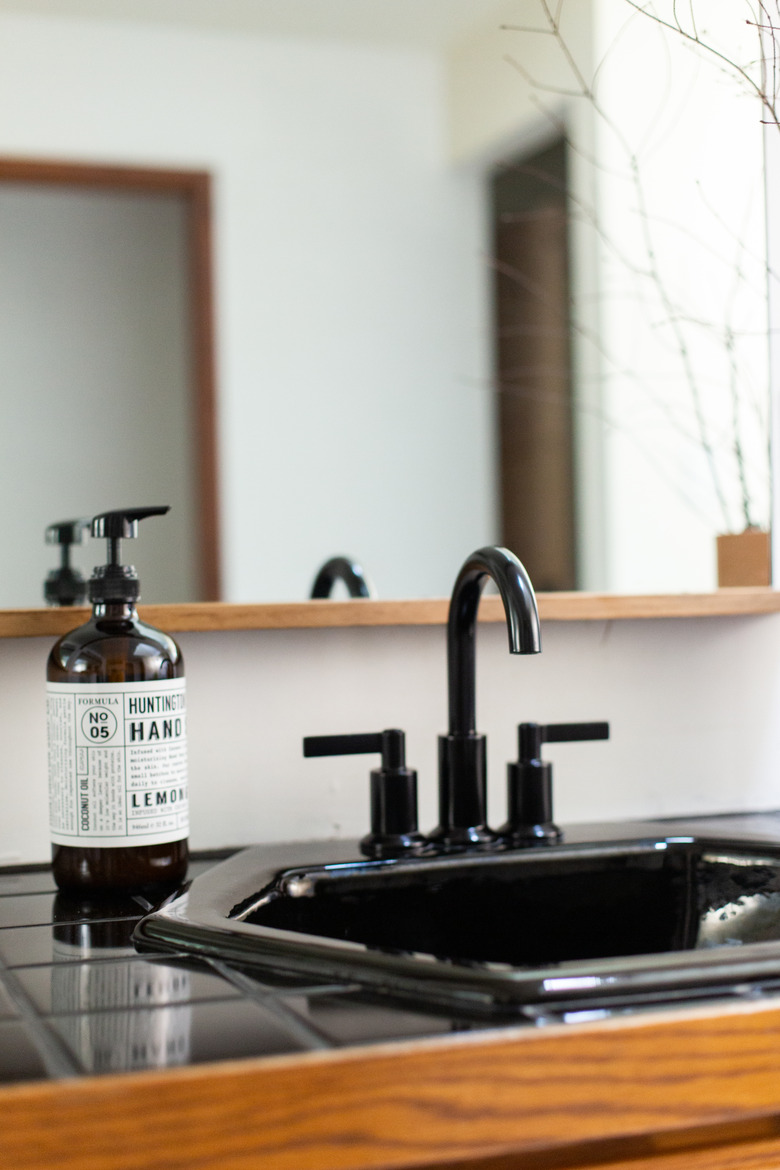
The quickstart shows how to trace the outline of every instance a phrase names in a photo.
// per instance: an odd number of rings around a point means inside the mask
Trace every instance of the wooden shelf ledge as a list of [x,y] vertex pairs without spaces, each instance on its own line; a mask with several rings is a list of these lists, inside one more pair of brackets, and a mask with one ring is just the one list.
[[[288,603],[235,604],[215,602],[140,606],[141,616],[155,626],[170,632],[434,625],[446,624],[449,599],[442,599],[311,601]],[[767,588],[735,588],[700,594],[627,595],[572,593],[542,593],[537,596],[542,621],[591,621],[756,615],[780,612],[780,592]],[[60,636],[87,619],[89,609],[0,609],[0,637]],[[497,622],[504,620],[500,598],[487,595],[480,604],[480,621]]]

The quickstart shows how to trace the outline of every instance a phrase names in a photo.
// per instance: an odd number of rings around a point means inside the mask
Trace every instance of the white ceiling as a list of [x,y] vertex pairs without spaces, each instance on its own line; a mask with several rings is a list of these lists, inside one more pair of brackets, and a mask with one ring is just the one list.
[[140,21],[259,34],[337,38],[399,44],[437,49],[462,38],[474,27],[509,17],[507,0],[0,0],[0,11],[100,19]]

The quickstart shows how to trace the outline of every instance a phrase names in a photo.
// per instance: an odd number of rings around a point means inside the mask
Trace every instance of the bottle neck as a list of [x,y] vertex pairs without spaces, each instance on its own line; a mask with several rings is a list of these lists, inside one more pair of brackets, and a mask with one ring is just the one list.
[[138,616],[135,602],[121,601],[112,600],[107,602],[94,602],[92,616],[96,619],[104,619],[125,621],[136,620]]

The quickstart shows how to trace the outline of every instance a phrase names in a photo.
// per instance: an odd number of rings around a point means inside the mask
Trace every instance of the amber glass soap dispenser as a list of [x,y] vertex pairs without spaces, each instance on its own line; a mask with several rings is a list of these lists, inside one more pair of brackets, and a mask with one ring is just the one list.
[[92,519],[91,535],[108,539],[108,563],[95,569],[88,586],[93,610],[90,620],[60,639],[51,650],[47,671],[47,709],[50,816],[54,877],[60,889],[140,891],[173,884],[186,876],[188,819],[185,682],[182,655],[173,638],[140,621],[135,607],[141,591],[134,567],[121,564],[120,540],[137,536],[139,520],[168,512],[168,507],[146,507],[104,513]]

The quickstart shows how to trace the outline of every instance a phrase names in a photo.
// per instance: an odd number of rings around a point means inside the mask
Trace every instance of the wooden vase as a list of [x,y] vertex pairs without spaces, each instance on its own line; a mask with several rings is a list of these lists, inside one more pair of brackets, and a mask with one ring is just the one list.
[[717,545],[718,588],[753,586],[769,586],[771,582],[771,552],[769,531],[753,527],[739,533],[718,535],[716,539]]

